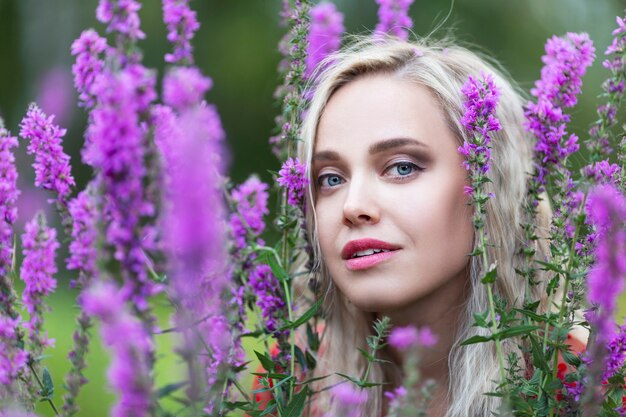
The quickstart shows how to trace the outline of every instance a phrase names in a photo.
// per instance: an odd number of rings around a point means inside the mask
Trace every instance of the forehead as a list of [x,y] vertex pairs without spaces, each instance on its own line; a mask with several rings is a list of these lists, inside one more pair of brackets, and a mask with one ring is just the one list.
[[378,74],[359,77],[338,89],[331,97],[323,112],[318,126],[315,144],[315,151],[329,148],[350,151],[359,149],[361,145],[368,146],[377,141],[392,138],[411,137],[434,146],[440,136],[453,136],[446,124],[444,115],[431,92],[425,87],[416,83],[386,74]]

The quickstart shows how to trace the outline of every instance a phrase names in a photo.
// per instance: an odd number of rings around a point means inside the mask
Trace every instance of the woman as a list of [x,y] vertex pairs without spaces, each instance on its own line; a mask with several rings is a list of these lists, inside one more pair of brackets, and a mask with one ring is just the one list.
[[[374,320],[386,314],[394,326],[414,325],[431,327],[440,342],[421,357],[421,375],[438,383],[428,416],[485,416],[498,409],[499,398],[483,394],[494,390],[500,374],[493,342],[459,347],[460,342],[475,334],[484,334],[484,330],[473,326],[473,314],[489,310],[486,287],[479,282],[483,274],[481,264],[469,255],[475,244],[472,214],[464,188],[468,183],[462,156],[457,149],[468,135],[460,123],[464,110],[461,88],[470,75],[492,74],[501,93],[496,115],[503,128],[492,135],[491,199],[488,204],[486,231],[492,246],[488,250],[489,259],[499,265],[495,292],[509,308],[521,307],[525,300],[540,300],[540,313],[548,309],[544,278],[538,270],[539,285],[531,286],[514,269],[524,267],[522,223],[528,222],[522,209],[527,190],[527,173],[532,172],[532,138],[524,131],[523,98],[506,76],[472,52],[458,46],[414,44],[391,39],[367,39],[331,56],[316,81],[303,129],[303,139],[299,148],[300,159],[306,161],[311,186],[307,204],[307,223],[314,250],[316,287],[324,300],[326,323],[315,376],[335,375],[319,382],[315,408],[333,415],[329,386],[343,380],[334,373],[361,376],[368,362],[355,349],[364,348]],[[374,363],[368,380],[393,383],[385,391],[401,384],[402,353],[387,347],[381,354],[389,363]],[[387,413],[382,387],[368,389],[369,397],[360,415],[377,416]],[[546,235],[551,212],[545,200],[539,203],[535,224],[538,235]],[[514,353],[522,370],[531,366],[518,347],[519,338],[503,341],[504,356]],[[536,259],[547,258],[545,240],[536,244]],[[574,350],[581,350],[587,335],[575,333]]]

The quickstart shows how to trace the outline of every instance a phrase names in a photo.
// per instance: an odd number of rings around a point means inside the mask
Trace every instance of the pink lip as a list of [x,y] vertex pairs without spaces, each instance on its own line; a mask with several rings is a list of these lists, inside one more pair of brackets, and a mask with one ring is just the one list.
[[370,255],[346,260],[346,265],[349,270],[362,270],[374,267],[376,265],[388,259],[394,255],[397,251],[393,251],[389,252],[381,252]]
[[[351,270],[359,270],[371,268],[379,263],[384,261],[392,256],[400,247],[396,245],[376,239],[368,238],[349,241],[344,247],[341,253],[342,258],[346,261],[347,268]],[[351,257],[357,252],[363,251],[370,249],[383,249],[390,252],[381,252],[366,256],[355,258]]]

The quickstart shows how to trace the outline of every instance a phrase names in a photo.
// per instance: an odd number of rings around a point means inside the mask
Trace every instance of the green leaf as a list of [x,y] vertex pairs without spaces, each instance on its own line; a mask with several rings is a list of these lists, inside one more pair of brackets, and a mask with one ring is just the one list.
[[317,352],[319,348],[320,344],[319,336],[318,333],[313,331],[313,326],[309,323],[307,323],[306,328],[308,344],[311,350]]
[[475,313],[473,314],[475,323],[475,326],[486,328],[488,327],[486,319],[489,313],[486,311],[487,312],[479,313]]
[[307,369],[307,363],[304,354],[299,346],[295,345],[294,348],[295,356],[298,363],[301,367],[303,369]]
[[563,350],[561,353],[566,363],[574,366],[578,368],[579,367],[581,363],[581,359],[576,355],[568,351]]
[[361,348],[357,348],[358,351],[369,361],[373,361],[375,360],[375,356],[373,356],[366,350]]
[[279,329],[279,331],[283,331],[289,329],[294,329],[305,323],[315,315],[323,300],[324,299],[320,299],[314,303],[303,315],[293,322],[291,322]]
[[308,392],[308,388],[306,385],[301,391],[296,394],[288,404],[283,415],[286,417],[301,417],[305,407],[306,399]]
[[53,381],[49,372],[47,368],[43,368],[43,375],[42,379],[43,387],[41,393],[42,397],[44,397],[44,399],[52,399],[52,398],[54,394],[54,386]]
[[254,352],[263,367],[266,371],[271,371],[273,370],[275,365],[273,360],[267,354],[263,354],[255,350]]
[[492,340],[492,336],[486,336],[476,335],[467,339],[460,343],[460,346],[462,346],[479,343],[490,341]]
[[168,384],[160,388],[156,391],[157,398],[162,398],[168,396],[188,384],[188,381],[183,381],[179,382]]
[[276,254],[273,256],[269,256],[267,259],[269,265],[274,275],[281,283],[289,279],[288,275],[278,260]]
[[540,328],[539,326],[527,325],[521,325],[505,329],[499,332],[494,335],[494,340],[497,336],[500,340],[529,333]]
[[539,261],[535,261],[538,263],[543,266],[542,270],[551,271],[561,274],[565,274],[563,273],[565,272],[561,266],[550,262]]
[[494,283],[496,281],[497,275],[497,268],[496,264],[492,264],[481,280],[481,283],[486,284]]
[[305,352],[306,363],[307,361],[307,367],[310,369],[315,369],[317,362],[315,358],[311,354],[307,349]]

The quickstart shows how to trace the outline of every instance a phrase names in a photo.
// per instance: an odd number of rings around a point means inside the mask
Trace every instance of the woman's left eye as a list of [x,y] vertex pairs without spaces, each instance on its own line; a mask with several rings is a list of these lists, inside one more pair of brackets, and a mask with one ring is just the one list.
[[386,172],[392,172],[393,177],[394,176],[402,177],[407,176],[417,171],[421,170],[421,168],[415,164],[410,162],[403,161],[403,162],[394,163],[394,164],[387,168]]

